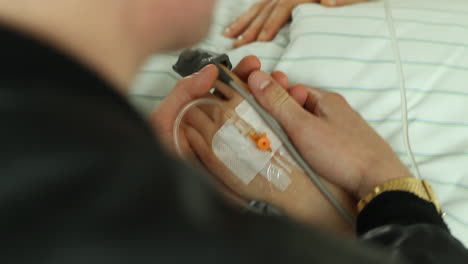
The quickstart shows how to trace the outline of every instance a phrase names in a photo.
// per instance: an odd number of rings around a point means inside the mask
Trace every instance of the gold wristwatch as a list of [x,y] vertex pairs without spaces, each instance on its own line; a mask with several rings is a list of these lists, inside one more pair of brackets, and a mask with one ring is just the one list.
[[376,197],[381,194],[385,192],[392,191],[402,191],[411,193],[417,196],[422,199],[432,203],[435,207],[439,214],[442,214],[442,210],[440,204],[434,191],[431,185],[427,181],[419,179],[412,177],[407,177],[403,178],[398,178],[387,182],[377,187],[375,187],[373,191],[361,200],[359,202],[357,205],[358,212],[360,213],[364,208],[368,204]]

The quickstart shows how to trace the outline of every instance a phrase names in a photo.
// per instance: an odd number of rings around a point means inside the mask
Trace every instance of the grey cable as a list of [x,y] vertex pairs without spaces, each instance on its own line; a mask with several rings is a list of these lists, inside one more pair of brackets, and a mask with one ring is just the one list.
[[284,130],[278,122],[267,112],[259,105],[253,96],[248,93],[238,85],[233,79],[229,80],[229,85],[235,89],[254,109],[278,137],[285,147],[287,151],[291,154],[294,159],[304,171],[311,179],[319,189],[339,212],[347,221],[350,225],[355,226],[355,222],[353,218],[349,213],[339,202],[333,195],[330,191],[324,184],[320,178],[315,174],[307,163],[297,150]]

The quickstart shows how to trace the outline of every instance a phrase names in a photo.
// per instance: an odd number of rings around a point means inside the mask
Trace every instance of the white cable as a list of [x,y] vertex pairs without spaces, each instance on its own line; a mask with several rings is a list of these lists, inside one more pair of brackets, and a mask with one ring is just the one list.
[[178,154],[182,157],[183,157],[183,152],[180,145],[180,139],[179,135],[180,127],[182,120],[186,113],[193,107],[197,106],[201,104],[215,105],[220,107],[224,109],[226,112],[230,112],[224,105],[217,101],[213,99],[209,99],[201,98],[203,99],[198,99],[193,101],[185,106],[179,113],[175,121],[173,128],[173,134],[175,147]]
[[401,98],[401,109],[403,132],[403,138],[407,153],[410,159],[411,163],[412,170],[416,177],[421,178],[420,172],[415,159],[411,146],[410,141],[408,119],[408,111],[406,89],[406,82],[401,58],[401,54],[398,42],[397,35],[392,12],[390,4],[390,0],[384,0],[384,4],[388,28],[391,36],[393,50],[395,58],[395,63],[397,70],[397,74],[399,79],[399,83]]

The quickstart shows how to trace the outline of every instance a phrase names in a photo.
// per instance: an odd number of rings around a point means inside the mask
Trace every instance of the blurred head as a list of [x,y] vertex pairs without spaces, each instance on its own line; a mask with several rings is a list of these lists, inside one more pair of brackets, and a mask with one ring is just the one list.
[[205,36],[211,23],[213,8],[216,0],[127,0],[126,17],[129,18],[137,39],[160,49],[175,49],[191,45],[195,43]]
[[159,52],[178,49],[190,46],[201,40],[206,34],[211,23],[211,17],[216,0],[40,0],[0,0],[0,24],[7,24],[38,37],[63,50],[77,58],[123,89],[128,88],[135,74],[143,62],[152,54]]

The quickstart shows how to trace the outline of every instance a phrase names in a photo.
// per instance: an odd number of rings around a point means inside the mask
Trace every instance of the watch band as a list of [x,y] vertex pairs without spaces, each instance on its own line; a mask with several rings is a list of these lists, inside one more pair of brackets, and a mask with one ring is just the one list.
[[365,206],[371,202],[374,198],[385,192],[392,191],[402,191],[411,193],[417,196],[422,199],[432,203],[435,207],[439,214],[442,214],[441,206],[434,191],[432,187],[427,181],[419,179],[412,177],[407,177],[403,178],[398,178],[387,182],[379,186],[375,187],[373,191],[357,203],[357,209],[359,213],[363,210]]

